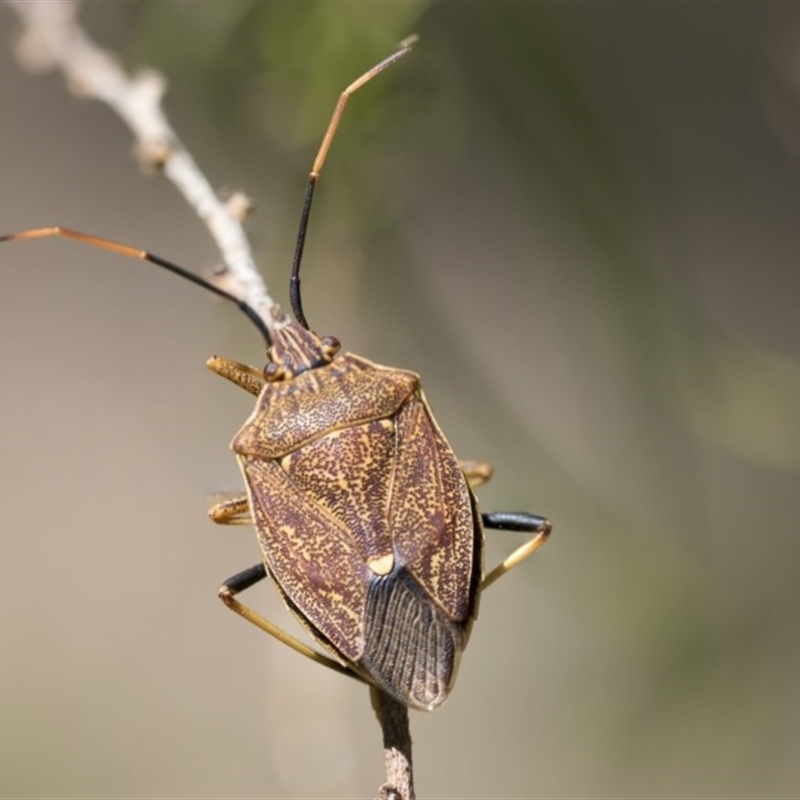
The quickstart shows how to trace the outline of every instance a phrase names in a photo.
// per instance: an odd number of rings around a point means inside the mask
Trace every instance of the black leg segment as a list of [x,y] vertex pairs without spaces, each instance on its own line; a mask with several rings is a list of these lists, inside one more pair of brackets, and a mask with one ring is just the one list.
[[550,534],[551,524],[549,520],[540,516],[523,512],[495,512],[481,514],[484,527],[492,529],[528,533],[532,534],[530,539],[510,554],[502,563],[498,565],[485,576],[481,585],[482,591],[528,557],[547,541]]
[[249,588],[266,577],[266,569],[262,562],[251,567],[236,574],[224,582],[220,590],[220,594],[224,591],[230,596],[235,595]]
[[308,658],[341,673],[362,681],[365,681],[352,670],[335,660],[318,652],[238,601],[235,596],[267,577],[267,570],[262,562],[236,574],[223,583],[218,592],[220,598],[226,606],[259,628]]
[[536,515],[523,512],[495,512],[481,514],[484,527],[497,530],[538,533],[550,527],[550,522],[546,518]]

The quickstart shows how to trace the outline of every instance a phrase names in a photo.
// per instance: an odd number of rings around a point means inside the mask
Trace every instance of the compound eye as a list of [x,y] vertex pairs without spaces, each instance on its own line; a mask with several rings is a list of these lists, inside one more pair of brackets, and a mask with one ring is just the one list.
[[277,362],[271,361],[265,367],[263,372],[265,380],[268,382],[274,382],[282,379],[285,373],[283,366]]
[[341,343],[335,336],[325,335],[321,341],[323,350],[328,357],[331,357],[338,353],[341,348]]

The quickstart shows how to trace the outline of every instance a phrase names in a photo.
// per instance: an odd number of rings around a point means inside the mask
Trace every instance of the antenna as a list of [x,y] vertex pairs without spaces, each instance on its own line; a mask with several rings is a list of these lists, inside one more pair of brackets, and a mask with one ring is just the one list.
[[57,236],[77,241],[129,257],[150,262],[171,272],[235,304],[250,320],[260,332],[268,349],[272,343],[268,328],[253,308],[242,300],[221,289],[209,281],[174,263],[146,251],[64,227],[51,227],[28,230],[12,234],[0,236],[0,242],[53,237]]
[[[301,215],[289,289],[292,309],[296,320],[305,330],[309,327],[302,308],[299,273],[314,191],[323,165],[350,95],[382,71],[408,54],[418,39],[418,35],[412,35],[403,40],[394,53],[373,67],[352,83],[341,93],[310,173]],[[268,327],[255,310],[244,301],[194,273],[174,263],[149,252],[120,243],[64,227],[53,227],[32,229],[0,236],[0,242],[56,237],[62,237],[103,249],[128,257],[149,262],[177,275],[233,303],[246,315],[259,331],[267,347],[272,346],[272,339]]]
[[303,310],[300,287],[300,269],[313,196],[320,174],[349,97],[358,89],[384,70],[408,54],[419,37],[415,34],[404,39],[394,53],[370,69],[348,86],[340,95],[309,176],[300,220],[291,276],[289,291],[292,310],[296,320],[303,328],[310,329]]

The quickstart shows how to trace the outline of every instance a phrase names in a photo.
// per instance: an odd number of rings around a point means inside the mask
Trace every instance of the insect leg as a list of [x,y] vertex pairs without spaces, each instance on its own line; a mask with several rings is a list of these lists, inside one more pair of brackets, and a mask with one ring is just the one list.
[[221,502],[214,505],[208,510],[208,514],[211,520],[218,524],[239,525],[252,524],[252,518],[249,512],[249,502],[246,495],[241,495]]
[[207,368],[218,375],[232,382],[255,396],[259,395],[264,385],[263,371],[253,367],[218,356],[213,356],[206,361]]
[[474,460],[466,460],[460,462],[460,467],[466,478],[470,487],[474,489],[486,483],[491,479],[493,472],[493,466],[486,462]]
[[499,530],[507,530],[533,533],[533,537],[511,553],[508,557],[483,578],[481,589],[485,589],[499,578],[531,555],[542,545],[547,541],[551,531],[551,524],[549,520],[543,517],[522,512],[497,512],[482,514],[483,525],[487,528]]
[[262,562],[252,567],[236,574],[223,583],[218,592],[218,596],[226,606],[259,628],[277,639],[284,644],[315,662],[338,672],[363,681],[363,679],[353,671],[333,659],[318,652],[289,634],[251,609],[235,599],[235,595],[245,590],[266,577],[268,572]]

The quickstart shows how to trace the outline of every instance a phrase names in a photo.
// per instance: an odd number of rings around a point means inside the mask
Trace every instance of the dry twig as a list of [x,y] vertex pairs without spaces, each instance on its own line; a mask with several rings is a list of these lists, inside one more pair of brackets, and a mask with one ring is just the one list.
[[382,728],[385,766],[388,781],[379,788],[378,800],[415,800],[411,752],[411,741],[407,707],[398,702],[374,686],[370,691],[372,704]]
[[18,13],[23,28],[16,44],[16,56],[26,69],[37,72],[58,68],[63,74],[71,91],[80,96],[96,99],[107,104],[125,121],[136,137],[136,151],[145,166],[159,169],[174,184],[207,227],[221,251],[225,273],[215,278],[225,289],[251,306],[271,329],[285,319],[277,303],[271,298],[254,262],[251,248],[241,224],[241,217],[236,204],[220,199],[169,123],[161,107],[167,81],[155,70],[142,71],[132,77],[128,75],[114,56],[94,43],[81,27],[77,19],[78,3],[73,0],[53,0],[41,2],[26,0],[5,0]]

